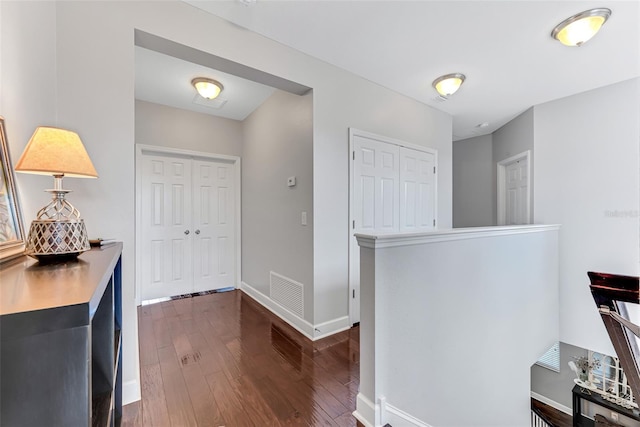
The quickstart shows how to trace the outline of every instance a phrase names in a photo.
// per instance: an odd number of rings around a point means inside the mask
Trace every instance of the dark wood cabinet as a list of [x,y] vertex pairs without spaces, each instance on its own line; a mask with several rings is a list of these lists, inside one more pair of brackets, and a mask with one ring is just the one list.
[[587,401],[634,420],[640,421],[640,412],[636,409],[627,409],[606,400],[602,396],[596,392],[585,389],[577,385],[575,385],[572,391],[573,401],[573,427],[591,427],[595,425],[594,420],[582,414],[582,399]]
[[122,404],[121,331],[122,321],[121,298],[121,261],[122,243],[117,243],[83,253],[77,260],[59,264],[42,265],[26,256],[0,266],[0,424],[10,426],[119,426]]

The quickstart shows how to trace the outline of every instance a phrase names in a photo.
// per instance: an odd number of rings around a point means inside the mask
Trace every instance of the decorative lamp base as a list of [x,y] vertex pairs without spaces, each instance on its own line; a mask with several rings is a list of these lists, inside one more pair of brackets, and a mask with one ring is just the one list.
[[74,258],[81,253],[90,250],[90,246],[85,224],[82,219],[50,220],[41,220],[37,219],[32,222],[29,233],[26,246],[26,254],[42,261],[50,261],[54,260]]

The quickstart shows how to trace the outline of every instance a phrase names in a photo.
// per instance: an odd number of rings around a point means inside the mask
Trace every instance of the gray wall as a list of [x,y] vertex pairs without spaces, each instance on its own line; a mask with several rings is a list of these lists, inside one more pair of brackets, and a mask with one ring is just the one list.
[[[533,215],[535,201],[533,197],[534,191],[534,164],[535,160],[534,145],[534,109],[531,107],[493,133],[493,188],[497,188],[497,163],[518,154],[531,150],[530,180],[531,184],[531,199],[530,213],[531,223],[535,223],[535,219]],[[497,206],[497,189],[493,194],[493,206]],[[495,209],[494,221],[497,225],[497,209]]]
[[241,156],[242,152],[242,122],[230,119],[170,107],[139,100],[135,100],[135,143],[177,148],[210,153]]
[[495,199],[495,186],[491,186],[494,173],[492,135],[486,135],[453,142],[453,227],[464,227],[487,226],[495,225],[496,210]]
[[560,372],[558,373],[546,368],[534,364],[531,368],[531,391],[562,405],[568,408],[572,408],[572,390],[575,384],[573,380],[577,377],[574,372],[570,370],[568,363],[576,357],[587,356],[588,352],[584,349],[560,341]]
[[[123,281],[132,285],[123,290],[123,397],[125,404],[140,397],[137,322],[134,291],[135,274],[135,80],[134,32],[136,28],[313,88],[314,115],[313,142],[313,214],[314,324],[346,317],[348,313],[348,256],[347,233],[348,211],[348,128],[353,127],[438,149],[439,166],[438,187],[438,222],[443,228],[451,224],[451,116],[245,29],[179,1],[155,2],[0,2],[2,74],[0,78],[2,114],[13,117],[7,126],[13,150],[20,154],[36,125],[53,124],[78,131],[100,175],[99,180],[74,180],[73,202],[82,212],[90,233],[108,235],[123,241]],[[25,207],[31,216],[47,200],[41,189],[50,184],[50,178],[17,176]],[[39,32],[26,31],[36,23]]]
[[[244,121],[244,137],[242,162],[242,281],[269,296],[269,272],[272,271],[304,284],[304,319],[313,324],[313,130],[312,126],[313,110],[313,96],[311,92],[303,96],[294,95],[281,91],[277,91]],[[291,176],[296,176],[297,184],[293,187],[287,187],[287,178]],[[307,211],[307,226],[301,225],[301,214]]]

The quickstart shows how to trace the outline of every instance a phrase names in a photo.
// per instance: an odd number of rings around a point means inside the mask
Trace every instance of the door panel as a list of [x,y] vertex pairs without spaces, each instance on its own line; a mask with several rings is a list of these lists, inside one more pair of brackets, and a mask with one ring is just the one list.
[[235,258],[234,232],[235,233],[234,167],[231,163],[194,160],[194,226],[196,233],[194,237],[195,245],[198,250],[194,257],[194,292],[235,286],[234,262]]
[[399,201],[398,187],[399,147],[356,135],[354,139],[355,158],[354,163],[354,192],[355,210],[354,215],[356,233],[369,233],[392,232],[398,230]]
[[191,185],[191,165],[189,159],[177,159],[159,156],[143,156],[141,180],[141,203],[142,253],[149,255],[143,257],[141,264],[142,273],[141,300],[148,300],[170,295],[178,295],[191,292],[192,282],[191,259],[191,223],[190,219],[191,199],[190,191]]
[[434,229],[435,209],[435,155],[433,154],[403,147],[400,147],[400,181],[399,230],[403,232],[416,232]]

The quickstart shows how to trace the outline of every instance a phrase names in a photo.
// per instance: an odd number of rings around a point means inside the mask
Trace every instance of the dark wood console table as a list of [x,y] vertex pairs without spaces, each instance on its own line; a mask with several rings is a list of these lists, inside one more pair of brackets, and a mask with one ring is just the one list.
[[40,265],[37,261],[24,256],[0,266],[0,424],[10,426],[119,426],[122,403],[122,379],[120,333],[122,323],[121,304],[121,242],[83,253],[77,260],[59,264]]
[[640,413],[637,409],[629,410],[606,400],[599,394],[594,391],[584,391],[580,386],[576,385],[572,390],[573,402],[573,426],[576,427],[594,426],[594,420],[587,417],[582,414],[581,401],[585,400],[632,419],[640,421]]

